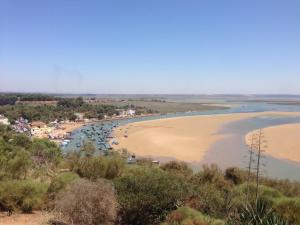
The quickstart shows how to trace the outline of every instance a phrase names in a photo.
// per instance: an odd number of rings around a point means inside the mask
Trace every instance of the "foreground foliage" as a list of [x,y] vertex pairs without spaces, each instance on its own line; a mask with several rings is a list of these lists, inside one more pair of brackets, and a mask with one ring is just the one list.
[[132,169],[123,176],[115,180],[115,184],[118,195],[118,200],[121,207],[120,213],[122,220],[122,224],[133,224],[140,225],[155,224],[161,221],[165,218],[169,211],[174,210],[183,204],[188,193],[186,184],[181,180],[157,168],[150,168],[142,167]]
[[257,201],[254,206],[252,205],[247,204],[239,210],[238,215],[234,218],[229,220],[228,224],[231,225],[262,225],[287,225],[292,224],[287,220],[282,218],[277,214],[274,211],[271,207],[269,207],[267,203],[262,200]]
[[62,215],[62,219],[69,224],[78,225],[111,225],[115,223],[117,218],[118,204],[114,194],[114,191],[111,183],[103,180],[99,180],[96,182],[92,182],[82,179],[80,179],[73,182],[57,199],[55,205],[55,210]]
[[49,185],[35,181],[31,180],[8,180],[6,181],[0,181],[0,210],[11,211],[17,211],[19,210],[25,213],[30,213],[34,209],[41,209],[44,201],[45,194]]
[[215,219],[203,214],[200,212],[194,209],[187,207],[181,207],[175,211],[171,212],[168,216],[166,220],[162,225],[212,225],[225,225],[225,221]]
[[69,225],[94,224],[153,225],[163,223],[167,225],[179,225],[260,224],[287,224],[296,225],[300,224],[300,182],[262,178],[259,188],[259,204],[256,204],[255,191],[255,185],[251,183],[247,185],[246,172],[237,168],[229,168],[224,172],[215,165],[205,166],[199,172],[193,172],[187,163],[174,161],[158,166],[153,164],[151,159],[140,159],[136,165],[126,165],[127,152],[123,151],[118,152],[110,151],[108,156],[96,156],[94,149],[90,144],[84,145],[82,150],[63,155],[61,151],[55,144],[44,139],[31,139],[23,135],[17,134],[5,126],[0,126],[0,211],[21,212],[29,213],[33,210],[45,209],[50,210],[55,209],[61,217],[57,218],[59,222],[64,222]]

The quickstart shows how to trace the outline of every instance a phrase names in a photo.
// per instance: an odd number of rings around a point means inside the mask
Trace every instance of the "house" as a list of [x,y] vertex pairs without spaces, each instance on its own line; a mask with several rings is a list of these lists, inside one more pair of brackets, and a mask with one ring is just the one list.
[[30,128],[28,124],[28,120],[23,118],[24,117],[20,117],[16,120],[15,121],[15,122],[13,126],[12,127],[16,132],[21,133],[28,133],[30,132]]
[[9,125],[10,125],[10,123],[8,119],[9,118],[7,118],[3,115],[0,114],[0,124]]
[[82,122],[84,119],[84,115],[86,114],[82,113],[74,113],[74,114],[76,117],[76,121],[77,121],[80,122],[78,121]]
[[127,110],[127,115],[132,116],[134,116],[136,112],[136,111],[132,109],[128,109],[130,110]]
[[31,123],[30,124],[30,131],[32,136],[41,137],[48,137],[48,136],[52,131],[53,128],[52,127],[48,127],[44,122],[40,121],[35,121]]
[[129,110],[124,110],[120,112],[119,111],[119,116],[117,117],[130,117],[135,115],[136,113],[136,111],[132,109],[127,109]]

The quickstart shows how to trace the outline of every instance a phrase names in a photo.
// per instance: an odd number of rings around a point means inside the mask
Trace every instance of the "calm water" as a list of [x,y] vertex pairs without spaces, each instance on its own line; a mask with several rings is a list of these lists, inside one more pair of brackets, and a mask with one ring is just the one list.
[[[248,148],[245,144],[245,135],[249,132],[261,128],[270,126],[277,125],[292,123],[300,123],[300,117],[296,117],[292,118],[291,117],[271,116],[260,116],[253,118],[229,123],[222,127],[218,133],[223,134],[230,134],[230,137],[215,143],[208,152],[201,163],[202,164],[208,164],[215,163],[219,165],[223,169],[230,166],[237,166],[242,168],[246,168],[248,156],[247,152]],[[280,160],[264,154],[263,163],[267,164],[264,167],[263,175],[278,178],[288,178],[294,180],[300,180],[300,164],[286,160]]]
[[[278,116],[262,116],[254,118],[248,119],[226,124],[219,132],[220,133],[232,134],[230,137],[214,144],[203,160],[197,166],[207,163],[217,163],[221,168],[225,168],[229,166],[234,166],[245,167],[246,163],[244,158],[247,148],[244,143],[244,136],[252,130],[275,125],[290,123],[300,122],[300,117],[295,118]],[[82,143],[85,141],[92,141],[100,151],[107,149],[108,145],[99,142],[106,139],[102,131],[105,130],[110,131],[114,126],[118,126],[134,122],[151,120],[163,118],[167,118],[187,116],[220,114],[253,112],[276,111],[300,112],[300,106],[288,105],[280,105],[261,103],[240,103],[237,105],[229,109],[221,110],[215,110],[200,112],[175,113],[163,115],[158,115],[138,118],[124,119],[112,122],[105,122],[87,126],[76,130],[71,134],[71,141],[68,146],[64,148],[65,152],[81,148],[78,143]],[[284,160],[278,160],[271,157],[267,156],[265,160],[267,163],[265,174],[266,175],[274,177],[295,179],[300,181],[300,164],[298,164]],[[91,138],[90,134],[87,134],[86,130],[92,131],[96,134]]]

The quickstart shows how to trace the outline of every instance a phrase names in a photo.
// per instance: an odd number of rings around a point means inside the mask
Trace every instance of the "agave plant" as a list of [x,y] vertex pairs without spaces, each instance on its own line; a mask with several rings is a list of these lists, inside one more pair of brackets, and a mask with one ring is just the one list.
[[287,221],[283,219],[274,212],[264,201],[260,200],[258,200],[254,206],[250,205],[246,205],[241,208],[236,217],[232,218],[228,221],[228,225],[290,225],[289,221]]

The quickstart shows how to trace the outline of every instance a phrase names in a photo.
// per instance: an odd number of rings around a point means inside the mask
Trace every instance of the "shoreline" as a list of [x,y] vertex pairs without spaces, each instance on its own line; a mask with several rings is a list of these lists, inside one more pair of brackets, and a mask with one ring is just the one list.
[[[262,150],[265,150],[265,154],[270,155],[275,158],[285,160],[291,161],[293,163],[300,164],[300,123],[293,123],[291,124],[287,124],[271,126],[262,128],[263,136],[263,140],[266,141],[266,147]],[[251,144],[249,140],[252,134],[256,133],[259,130],[254,130],[250,132],[245,136],[245,142],[249,145]]]
[[[115,128],[113,133],[120,145],[112,146],[116,149],[126,148],[128,151],[140,156],[166,157],[175,158],[179,160],[190,162],[200,162],[213,144],[220,140],[227,137],[230,134],[218,134],[218,130],[227,123],[250,118],[260,116],[300,116],[300,112],[280,112],[269,111],[265,112],[243,113],[236,113],[204,115],[196,115],[179,117],[165,118],[159,118],[154,120],[134,122]],[[128,134],[128,138],[124,138],[124,133],[127,129]],[[199,132],[199,127],[201,128]]]

